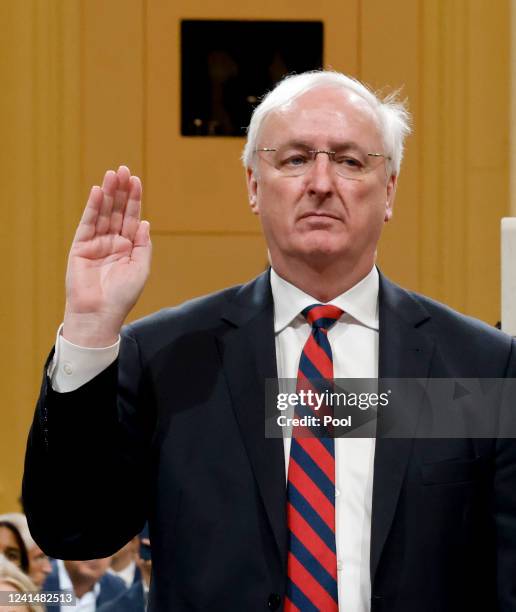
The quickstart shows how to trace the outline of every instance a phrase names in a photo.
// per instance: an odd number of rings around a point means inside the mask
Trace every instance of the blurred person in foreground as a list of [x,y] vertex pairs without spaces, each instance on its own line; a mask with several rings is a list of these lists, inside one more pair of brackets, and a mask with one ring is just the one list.
[[146,609],[151,578],[152,566],[150,542],[147,525],[137,539],[139,545],[136,551],[136,561],[139,572],[140,578],[132,584],[130,588],[115,599],[100,608],[98,612],[142,612]]
[[7,521],[15,525],[18,530],[27,550],[29,567],[27,572],[29,576],[38,589],[40,589],[51,571],[51,565],[49,559],[33,539],[30,533],[25,515],[21,513],[9,513],[0,516],[0,521]]
[[[314,379],[364,379],[516,378],[516,342],[505,334],[391,282],[374,265],[383,225],[391,220],[407,127],[407,112],[394,98],[381,99],[356,80],[338,73],[318,72],[287,77],[254,108],[244,152],[250,211],[260,217],[272,267],[250,282],[167,309],[121,328],[145,284],[150,269],[151,247],[148,222],[141,220],[141,182],[124,166],[106,173],[101,187],[93,186],[69,254],[64,322],[44,370],[43,384],[27,446],[23,498],[32,534],[49,555],[82,558],[110,555],[140,531],[148,518],[153,549],[149,608],[152,612],[302,610],[373,612],[516,612],[516,442],[512,439],[451,438],[434,440],[415,435],[420,418],[426,421],[428,404],[415,402],[408,407],[406,439],[385,436],[384,410],[378,410],[377,435],[352,438],[265,437],[265,380],[294,379],[303,388]],[[207,150],[197,156],[198,181],[205,181],[216,151]],[[47,498],[55,472],[60,474],[62,498]]]
[[[36,586],[25,573],[24,573],[13,563],[0,554],[0,593],[11,592],[22,593],[36,593]],[[0,605],[0,611],[17,612],[43,612],[45,608],[42,606],[34,604],[25,604],[7,605]]]
[[123,580],[127,588],[129,588],[141,579],[141,574],[137,562],[138,548],[140,544],[140,538],[137,535],[112,556],[110,566],[108,570],[109,573]]
[[17,527],[12,522],[5,520],[0,520],[0,554],[3,554],[6,559],[16,565],[22,571],[27,575],[29,570],[29,564],[28,553],[25,544]]
[[78,610],[82,612],[95,612],[99,607],[115,598],[126,590],[124,582],[119,578],[107,573],[110,563],[110,558],[92,560],[72,561],[52,560],[52,571],[44,583],[43,591],[73,591],[77,599],[76,606],[61,606],[63,612]]

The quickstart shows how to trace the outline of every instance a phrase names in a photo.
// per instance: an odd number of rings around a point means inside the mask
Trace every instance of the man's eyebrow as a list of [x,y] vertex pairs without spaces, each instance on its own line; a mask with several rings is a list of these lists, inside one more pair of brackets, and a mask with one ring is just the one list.
[[[331,150],[336,150],[341,151],[346,150],[350,150],[365,151],[364,147],[360,145],[354,141],[334,141],[330,143],[329,148]],[[293,139],[279,145],[282,148],[296,148],[313,149],[314,147],[313,143],[308,140],[298,139]]]
[[354,150],[362,152],[367,148],[353,141],[342,141],[340,142],[335,142],[331,143],[331,149],[340,151],[345,150]]
[[308,141],[296,139],[295,140],[293,139],[280,144],[279,147],[282,148],[302,148],[311,149],[314,145]]

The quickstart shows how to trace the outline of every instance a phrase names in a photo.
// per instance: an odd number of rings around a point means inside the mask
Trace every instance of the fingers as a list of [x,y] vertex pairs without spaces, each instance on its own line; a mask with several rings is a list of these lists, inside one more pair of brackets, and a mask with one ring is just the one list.
[[110,170],[105,173],[104,180],[102,185],[103,197],[96,223],[96,234],[99,235],[106,234],[109,230],[114,198],[118,185],[118,176],[114,171]]
[[97,235],[110,234],[120,234],[133,241],[140,223],[142,189],[140,179],[135,176],[131,176],[129,168],[125,166],[119,166],[117,173],[109,169],[105,174],[102,187],[93,186],[74,239],[80,241],[93,239]]
[[142,189],[140,179],[135,176],[131,176],[129,180],[129,193],[126,207],[125,208],[121,232],[120,234],[131,241],[134,241],[136,233],[140,224],[141,204]]
[[88,240],[94,237],[95,233],[95,229],[99,212],[103,199],[103,190],[98,186],[93,186],[92,188],[80,222],[75,235],[74,241],[79,241]]
[[118,182],[118,186],[115,193],[112,210],[109,231],[110,233],[119,234],[122,228],[125,209],[129,195],[131,174],[129,168],[126,166],[120,166],[117,172]]

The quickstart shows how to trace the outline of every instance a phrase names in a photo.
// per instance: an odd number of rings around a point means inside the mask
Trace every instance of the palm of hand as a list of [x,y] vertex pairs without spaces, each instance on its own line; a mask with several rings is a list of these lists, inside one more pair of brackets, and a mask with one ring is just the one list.
[[77,305],[76,311],[89,312],[107,308],[111,310],[125,310],[132,307],[141,290],[146,277],[146,270],[142,267],[142,262],[132,258],[133,242],[127,238],[118,234],[105,234],[83,242],[74,243],[70,252],[69,275],[69,290],[75,294],[74,299]]
[[106,173],[102,187],[93,187],[72,245],[69,256],[66,280],[67,302],[65,317],[65,327],[70,335],[77,335],[77,329],[86,322],[89,327],[93,318],[101,328],[105,320],[106,335],[111,337],[121,325],[142,291],[150,269],[151,247],[148,222],[140,220],[141,204],[141,183],[137,177],[131,176],[128,168],[121,166],[117,172],[110,171]]

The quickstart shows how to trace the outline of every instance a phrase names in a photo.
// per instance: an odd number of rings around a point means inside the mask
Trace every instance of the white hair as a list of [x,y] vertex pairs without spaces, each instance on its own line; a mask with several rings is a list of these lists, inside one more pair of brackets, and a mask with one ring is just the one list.
[[30,533],[26,516],[24,514],[17,512],[13,512],[0,515],[0,521],[6,521],[11,523],[17,528],[24,543],[28,551],[37,545]]
[[247,131],[247,140],[242,155],[243,164],[247,169],[252,167],[259,134],[264,120],[271,112],[279,109],[303,94],[313,89],[330,87],[353,92],[366,101],[371,107],[377,118],[385,149],[385,154],[391,158],[390,165],[390,173],[398,176],[403,156],[404,144],[405,137],[411,132],[409,123],[410,117],[405,102],[398,99],[398,92],[393,93],[382,99],[370,89],[356,79],[335,71],[311,71],[296,75],[286,76],[275,88],[265,95],[259,105],[254,110]]

